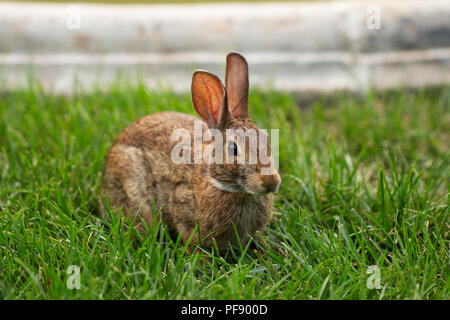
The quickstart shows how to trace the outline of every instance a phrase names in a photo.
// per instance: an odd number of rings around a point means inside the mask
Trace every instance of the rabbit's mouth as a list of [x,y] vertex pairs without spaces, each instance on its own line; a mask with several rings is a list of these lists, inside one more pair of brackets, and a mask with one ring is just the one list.
[[255,194],[265,195],[266,194],[279,192],[278,191],[281,181],[280,177],[278,172],[274,171],[272,175],[263,175],[256,173],[249,176],[246,181],[246,188],[251,191]]

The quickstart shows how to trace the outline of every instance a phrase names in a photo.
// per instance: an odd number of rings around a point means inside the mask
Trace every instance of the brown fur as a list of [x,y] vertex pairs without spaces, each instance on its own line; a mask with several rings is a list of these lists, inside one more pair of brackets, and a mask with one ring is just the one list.
[[[102,191],[102,196],[116,212],[120,208],[133,219],[138,212],[149,226],[153,216],[153,200],[170,230],[181,235],[183,242],[187,241],[198,225],[199,229],[192,236],[192,244],[200,244],[206,247],[212,247],[214,238],[220,250],[231,244],[237,244],[236,230],[242,244],[266,226],[272,204],[269,192],[276,191],[280,182],[279,174],[274,170],[273,175],[261,176],[258,172],[263,165],[259,161],[256,165],[244,164],[176,164],[171,161],[171,151],[178,141],[171,141],[172,130],[184,127],[194,138],[194,121],[200,121],[191,115],[173,112],[161,112],[140,119],[129,126],[121,133],[107,154]],[[227,59],[227,83],[234,79],[233,92],[227,92],[216,76],[198,70],[194,75],[192,89],[194,107],[205,122],[202,129],[204,133],[210,128],[217,128],[225,134],[226,128],[257,129],[249,117],[247,104],[248,78],[247,65],[243,57],[232,52]],[[235,102],[233,117],[227,103],[227,98]],[[227,142],[224,142],[224,153],[227,152]],[[101,208],[104,215],[106,211],[101,201]],[[244,83],[241,92],[237,84]],[[208,143],[203,141],[202,148],[206,147]],[[270,152],[270,147],[267,143],[266,149]],[[195,141],[191,141],[192,149]],[[248,147],[245,151],[248,157]]]

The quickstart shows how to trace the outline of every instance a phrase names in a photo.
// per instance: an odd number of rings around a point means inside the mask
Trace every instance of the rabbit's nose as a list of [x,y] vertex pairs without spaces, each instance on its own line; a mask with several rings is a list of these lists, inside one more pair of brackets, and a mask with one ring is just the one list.
[[263,183],[263,185],[268,193],[271,192],[277,192],[281,181],[280,177],[278,173],[274,173],[276,174],[266,175],[262,175],[260,176]]

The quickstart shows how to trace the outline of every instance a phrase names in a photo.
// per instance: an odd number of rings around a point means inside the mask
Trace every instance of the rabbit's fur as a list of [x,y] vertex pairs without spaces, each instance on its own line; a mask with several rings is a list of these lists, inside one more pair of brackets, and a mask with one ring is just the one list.
[[[236,230],[242,244],[247,243],[249,237],[266,226],[272,205],[270,192],[277,192],[280,181],[280,177],[271,158],[269,164],[263,165],[259,161],[255,164],[209,164],[204,161],[200,164],[188,163],[175,164],[171,157],[172,149],[180,142],[171,140],[172,131],[184,127],[194,138],[194,121],[201,121],[190,115],[173,112],[161,112],[141,118],[126,128],[119,136],[107,154],[103,180],[102,195],[104,199],[116,212],[120,208],[133,219],[137,213],[150,225],[154,214],[153,205],[161,212],[163,220],[171,231],[181,235],[182,240],[186,242],[192,234],[191,244],[200,244],[205,247],[212,247],[214,238],[220,250],[231,244],[237,244]],[[196,71],[193,76],[191,92],[194,108],[204,121],[201,125],[204,134],[211,128],[218,129],[225,135],[225,129],[257,129],[248,115],[248,66],[244,58],[238,53],[230,53],[227,58],[226,89],[217,77],[204,71]],[[263,167],[269,168],[271,175],[261,175],[259,171]],[[229,147],[230,142],[224,139],[224,153],[234,149]],[[270,153],[269,138],[267,144],[258,150]],[[199,143],[204,151],[209,142],[204,141]],[[248,154],[250,148],[246,147],[239,151]],[[99,202],[104,215],[103,201]],[[193,138],[190,145],[194,148]]]

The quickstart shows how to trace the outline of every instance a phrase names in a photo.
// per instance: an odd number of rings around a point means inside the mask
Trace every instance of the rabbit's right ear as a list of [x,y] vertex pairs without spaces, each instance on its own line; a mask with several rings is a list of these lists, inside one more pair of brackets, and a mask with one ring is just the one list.
[[194,72],[191,87],[192,101],[194,108],[200,117],[207,123],[210,128],[215,128],[219,126],[225,115],[224,111],[226,112],[225,108],[226,92],[221,80],[216,76],[208,72],[201,70]]
[[226,72],[226,79],[225,81],[227,93],[228,108],[229,112],[233,118],[246,117],[248,116],[248,95],[249,89],[248,66],[246,59],[240,54],[236,52],[232,52],[227,55]]

